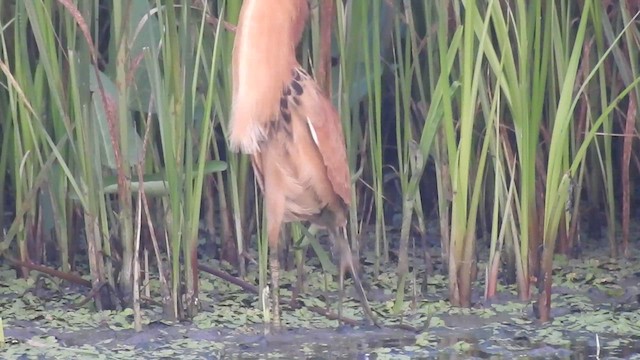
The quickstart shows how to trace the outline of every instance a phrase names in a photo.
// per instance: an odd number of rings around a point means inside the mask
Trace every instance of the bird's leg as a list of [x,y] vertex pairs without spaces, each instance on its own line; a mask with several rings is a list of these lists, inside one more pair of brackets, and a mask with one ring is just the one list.
[[271,280],[271,303],[272,309],[271,326],[274,331],[279,331],[281,324],[280,313],[279,290],[279,274],[280,270],[279,257],[280,232],[284,216],[284,198],[281,193],[274,185],[270,177],[266,177],[264,195],[267,214],[267,232],[269,244],[269,261]]
[[270,244],[269,255],[269,260],[271,280],[271,297],[272,319],[272,328],[277,331],[280,327],[280,316],[279,293],[279,245],[278,247],[279,239],[279,231],[274,241],[270,235],[269,240]]
[[351,249],[345,236],[341,235],[338,229],[334,229],[330,231],[332,239],[339,252],[340,260],[339,270],[340,274],[339,287],[340,285],[339,311],[339,315],[341,315],[341,311],[343,291],[343,285],[345,270],[348,268],[352,275],[356,289],[359,294],[361,304],[366,315],[373,323],[378,326],[378,322],[369,304],[358,272],[354,263],[353,255]]
[[338,314],[339,322],[341,318],[342,320],[342,307],[344,295],[344,281],[346,266],[345,267],[342,260],[343,254],[342,256],[344,248],[343,250],[338,244],[338,250],[340,258],[339,269],[339,289],[338,310]]

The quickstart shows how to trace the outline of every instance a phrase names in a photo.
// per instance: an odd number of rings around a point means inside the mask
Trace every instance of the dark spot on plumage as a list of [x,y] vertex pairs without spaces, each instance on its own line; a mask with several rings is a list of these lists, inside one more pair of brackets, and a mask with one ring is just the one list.
[[280,108],[280,115],[276,118],[269,122],[269,126],[268,130],[269,134],[268,136],[273,139],[277,139],[279,134],[284,134],[288,138],[292,138],[293,134],[291,126],[291,121],[292,119],[290,111],[288,109],[284,109]]
[[287,111],[288,109],[288,102],[286,98],[287,97],[281,97],[280,102],[280,110],[283,111]]
[[300,103],[300,98],[296,96],[292,97],[292,99],[293,103],[297,106],[300,106],[301,102]]
[[298,81],[294,81],[291,83],[291,87],[295,94],[296,95],[298,96],[302,94],[303,92],[303,88],[301,84]]
[[289,111],[281,111],[281,114],[283,119],[285,123],[290,124],[291,122],[291,115]]
[[290,125],[290,116],[289,118],[289,122],[286,122],[282,123],[281,129],[286,133],[287,138],[291,139],[293,136],[292,129]]
[[279,132],[280,126],[280,121],[278,120],[274,120],[269,122],[269,130],[270,136],[273,136]]
[[284,97],[287,97],[291,95],[291,89],[289,87],[285,87],[284,91],[283,92]]

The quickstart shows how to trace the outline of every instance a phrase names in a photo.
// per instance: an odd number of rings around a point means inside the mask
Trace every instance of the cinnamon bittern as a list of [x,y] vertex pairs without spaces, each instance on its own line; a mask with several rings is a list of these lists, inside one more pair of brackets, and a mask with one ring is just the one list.
[[297,61],[295,51],[303,32],[308,15],[308,0],[244,0],[240,14],[233,51],[232,73],[233,77],[233,99],[229,138],[231,150],[250,154],[255,175],[263,194],[267,215],[267,229],[272,295],[272,325],[277,328],[280,324],[279,295],[279,245],[280,229],[284,222],[307,221],[327,229],[340,258],[340,301],[342,297],[344,272],[347,268],[351,272],[367,316],[376,323],[367,302],[346,235],[345,227],[351,198],[350,179],[343,132],[338,114],[331,102]]

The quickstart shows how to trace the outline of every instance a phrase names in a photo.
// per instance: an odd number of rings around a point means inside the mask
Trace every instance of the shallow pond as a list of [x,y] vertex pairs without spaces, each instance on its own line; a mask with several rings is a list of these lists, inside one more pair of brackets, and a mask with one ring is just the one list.
[[[541,325],[534,319],[531,303],[518,301],[514,287],[500,287],[496,299],[485,301],[481,298],[481,280],[474,291],[474,306],[469,309],[452,308],[446,300],[446,278],[442,275],[425,276],[418,272],[408,286],[407,299],[400,315],[392,314],[395,282],[392,268],[377,276],[367,273],[371,287],[369,295],[374,310],[387,326],[402,323],[424,330],[417,333],[391,328],[347,327],[309,311],[310,306],[335,308],[336,283],[311,266],[307,272],[305,295],[300,298],[301,307],[294,309],[283,303],[282,320],[288,330],[264,337],[261,314],[257,297],[213,276],[203,275],[201,281],[201,312],[190,322],[168,324],[162,321],[159,307],[148,304],[143,306],[145,329],[137,333],[132,330],[132,311],[96,311],[89,305],[77,306],[87,293],[86,289],[67,286],[49,278],[16,279],[14,270],[0,264],[0,312],[4,325],[5,343],[0,355],[3,359],[158,359],[230,359],[239,358],[326,359],[410,359],[428,358],[451,359],[473,358],[484,359],[582,359],[613,358],[640,359],[640,262],[637,257],[617,260],[586,255],[584,260],[557,259],[557,270],[554,274],[552,323]],[[343,315],[360,320],[363,316],[358,302],[351,298],[344,303]],[[291,297],[291,284],[295,283],[294,271],[283,274],[282,297]],[[157,285],[152,282],[149,288],[156,289]]]

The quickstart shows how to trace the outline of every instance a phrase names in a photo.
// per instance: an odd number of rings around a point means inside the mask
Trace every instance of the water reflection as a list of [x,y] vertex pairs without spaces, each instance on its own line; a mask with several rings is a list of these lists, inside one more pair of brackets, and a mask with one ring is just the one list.
[[[360,332],[355,330],[348,334],[331,331],[308,331],[283,335],[268,340],[256,346],[231,353],[239,358],[252,357],[261,357],[295,359],[441,359],[510,359],[514,358],[525,359],[597,359],[598,350],[595,338],[577,337],[565,345],[553,345],[537,342],[524,335],[505,337],[483,330],[455,333],[455,329],[432,330],[429,334],[435,341],[426,345],[417,344],[417,337],[413,334],[385,330]],[[628,358],[640,354],[640,338],[626,339],[600,337],[599,359]]]

